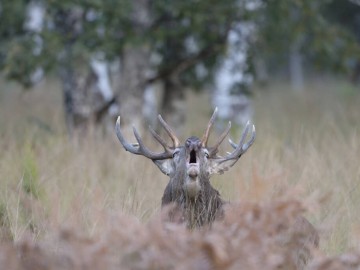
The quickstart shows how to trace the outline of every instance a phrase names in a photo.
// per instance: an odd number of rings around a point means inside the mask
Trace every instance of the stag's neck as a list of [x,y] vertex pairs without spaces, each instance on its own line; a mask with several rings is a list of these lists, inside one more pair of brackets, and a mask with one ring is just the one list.
[[183,218],[189,228],[200,227],[207,224],[211,224],[214,220],[222,215],[222,208],[223,202],[218,191],[211,186],[210,183],[202,189],[196,197],[189,197],[181,187],[177,187],[171,186],[171,180],[166,188],[162,200],[162,206],[164,206],[172,203],[176,203],[177,207],[182,212]]

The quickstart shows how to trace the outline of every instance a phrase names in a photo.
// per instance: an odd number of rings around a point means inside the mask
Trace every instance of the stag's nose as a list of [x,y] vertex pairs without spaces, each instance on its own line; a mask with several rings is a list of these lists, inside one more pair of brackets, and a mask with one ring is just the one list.
[[192,138],[187,139],[185,144],[189,151],[198,151],[200,149],[201,145],[201,141],[197,138],[196,138],[190,137]]

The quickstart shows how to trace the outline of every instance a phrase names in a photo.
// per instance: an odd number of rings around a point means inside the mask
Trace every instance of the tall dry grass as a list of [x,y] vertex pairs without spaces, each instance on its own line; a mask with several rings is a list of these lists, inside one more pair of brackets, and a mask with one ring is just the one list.
[[[96,236],[106,228],[108,217],[122,213],[133,215],[142,223],[146,223],[160,209],[160,200],[167,180],[149,160],[126,153],[119,145],[113,133],[103,137],[96,131],[75,141],[69,141],[64,128],[59,87],[54,81],[48,81],[32,92],[23,92],[14,84],[1,82],[0,90],[0,237],[18,241],[26,236],[41,242],[53,241],[55,231],[61,228],[76,228],[89,236]],[[309,82],[305,94],[292,94],[285,83],[274,83],[266,89],[258,90],[254,98],[255,114],[254,122],[257,129],[257,138],[255,144],[230,172],[218,177],[214,177],[213,182],[226,200],[266,204],[285,195],[302,200],[308,209],[306,216],[319,228],[321,236],[320,249],[324,254],[333,255],[358,247],[360,231],[360,169],[359,165],[360,149],[360,96],[351,86],[341,81],[327,79]],[[185,128],[180,137],[184,139],[189,135],[201,135],[211,112],[208,96],[189,94],[188,111],[189,116]],[[240,137],[241,129],[232,131],[233,140]]]

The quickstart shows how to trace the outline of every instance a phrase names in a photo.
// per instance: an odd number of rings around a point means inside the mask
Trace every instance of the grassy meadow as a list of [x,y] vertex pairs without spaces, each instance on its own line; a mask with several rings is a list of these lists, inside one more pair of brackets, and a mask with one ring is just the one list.
[[[67,137],[63,117],[60,86],[57,82],[48,80],[32,91],[23,91],[16,85],[2,80],[0,86],[0,239],[8,238],[16,241],[26,236],[38,240],[51,239],[53,230],[65,227],[77,229],[90,235],[99,234],[104,229],[106,217],[120,212],[133,215],[142,222],[146,222],[159,211],[161,197],[168,180],[148,159],[126,153],[118,142],[114,132],[102,136],[95,132],[71,142]],[[359,247],[360,236],[360,93],[353,86],[342,80],[325,78],[312,81],[307,84],[305,93],[292,93],[287,83],[275,82],[262,89],[256,89],[254,97],[255,116],[253,121],[256,126],[257,137],[254,145],[229,172],[213,178],[212,182],[227,201],[269,202],[280,197],[299,198],[307,208],[306,217],[319,229],[321,237],[320,250],[326,255],[335,255]],[[204,94],[188,93],[188,120],[180,137],[184,139],[190,135],[202,135],[211,113],[209,98]],[[233,141],[239,139],[242,130],[232,130]],[[127,133],[128,140],[133,140],[132,134]],[[156,144],[149,140],[148,144],[156,148]]]

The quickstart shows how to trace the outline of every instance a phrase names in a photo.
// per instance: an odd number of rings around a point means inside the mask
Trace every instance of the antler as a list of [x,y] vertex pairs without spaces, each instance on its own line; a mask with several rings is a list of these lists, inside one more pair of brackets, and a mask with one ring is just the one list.
[[215,120],[217,113],[218,110],[217,107],[216,107],[210,119],[206,130],[201,141],[202,145],[202,147],[207,147],[208,140],[210,132],[211,129]]
[[167,145],[165,141],[150,127],[149,128],[150,132],[155,139],[162,145],[164,149],[164,153],[156,153],[147,148],[144,144],[138,132],[134,126],[133,128],[133,132],[136,139],[138,143],[136,144],[131,144],[126,141],[121,131],[120,126],[120,115],[117,119],[116,124],[116,133],[118,138],[120,142],[126,150],[134,154],[141,155],[153,160],[162,160],[171,158],[173,154],[174,149],[179,146],[179,140],[173,131],[168,124],[164,121],[160,115],[158,117],[161,124],[164,128],[170,137],[173,143],[172,147]]
[[209,156],[215,156],[215,155],[218,151],[218,149],[221,144],[228,134],[231,128],[231,123],[230,120],[227,127],[219,137],[216,142],[214,146],[213,146],[208,149],[209,151]]
[[[256,134],[254,125],[252,125],[252,132],[250,140],[245,144],[244,143],[248,133],[250,126],[250,124],[248,120],[240,141],[238,145],[229,139],[229,142],[235,150],[228,155],[222,158],[223,161],[233,159],[237,159],[248,150],[253,143],[255,139]],[[207,146],[209,135],[217,114],[218,109],[216,107],[212,116],[210,119],[206,130],[201,141],[202,142],[202,146],[208,148],[210,156],[214,157],[218,151],[218,148],[223,141],[229,133],[231,126],[231,122],[229,122],[227,127],[224,131],[219,137],[216,142],[215,145],[209,148]]]
[[250,122],[248,121],[246,125],[241,138],[239,144],[234,143],[230,138],[229,141],[229,142],[234,149],[235,150],[228,155],[223,158],[224,160],[239,159],[250,147],[254,142],[255,140],[256,134],[255,127],[256,126],[252,125],[251,137],[250,140],[246,143],[244,143],[246,138],[249,131],[250,126]]
[[[209,149],[209,154],[210,156],[214,156],[218,151],[218,148],[228,134],[231,128],[231,123],[229,120],[228,126],[224,131],[219,137],[216,142],[215,145],[210,148]],[[201,141],[203,147],[207,148],[208,139],[209,137],[210,131],[212,127],[216,117],[218,109],[216,107],[211,118],[210,119],[206,130]]]
[[172,129],[171,128],[163,119],[161,115],[158,115],[158,118],[161,124],[165,130],[168,134],[171,139],[172,139],[173,145],[174,148],[179,147],[180,143],[179,140]]

